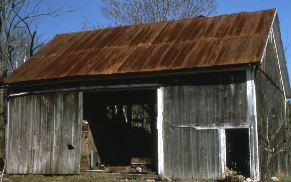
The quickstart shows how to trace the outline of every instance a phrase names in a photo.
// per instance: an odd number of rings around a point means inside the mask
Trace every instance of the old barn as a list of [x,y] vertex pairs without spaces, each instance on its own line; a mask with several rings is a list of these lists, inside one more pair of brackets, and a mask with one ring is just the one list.
[[157,23],[132,25],[58,35],[4,80],[8,91],[8,120],[6,128],[6,173],[11,174],[79,174],[84,172],[107,173],[131,173],[156,174],[162,177],[173,179],[195,178],[202,179],[224,179],[232,169],[257,181],[266,175],[286,174],[289,168],[290,156],[288,125],[286,121],[286,99],[291,96],[288,74],[280,32],[277,11],[273,9],[255,12],[248,12],[210,17],[199,17],[191,19]]

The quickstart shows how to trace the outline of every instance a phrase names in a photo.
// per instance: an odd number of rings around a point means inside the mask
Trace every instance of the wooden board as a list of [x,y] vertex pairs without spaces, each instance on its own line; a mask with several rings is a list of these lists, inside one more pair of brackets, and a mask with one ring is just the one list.
[[[290,169],[291,156],[290,152],[291,146],[291,142],[290,131],[287,130],[291,126],[285,117],[286,101],[283,82],[281,75],[281,70],[278,58],[285,55],[278,55],[276,44],[278,44],[278,40],[270,34],[270,38],[267,45],[266,54],[261,65],[257,70],[255,79],[257,108],[258,124],[259,150],[261,173],[262,179],[268,173],[272,176],[283,175],[287,174]],[[274,36],[278,35],[278,28],[274,25]],[[268,160],[268,156],[271,156],[270,162]],[[268,151],[273,150],[273,153]]]
[[233,72],[230,74],[218,75],[221,77],[209,77],[208,75],[204,75],[203,82],[199,84],[195,83],[188,83],[188,85],[169,86],[164,88],[165,116],[165,124],[172,125],[181,125],[188,124],[204,126],[209,125],[213,126],[227,123],[234,125],[239,125],[246,122],[247,112],[246,84],[245,79],[245,74],[241,72]]
[[189,128],[176,128],[168,131],[168,137],[165,137],[165,174],[166,176],[174,179],[178,179],[182,178],[187,179],[191,178],[204,179],[219,179],[219,159],[218,130],[197,130]]
[[[13,98],[9,100],[8,111],[9,117],[7,126],[6,151],[6,172],[9,174],[26,174],[30,173],[37,174],[78,174],[80,171],[79,167],[80,163],[80,147],[82,112],[82,93],[65,93],[67,94],[57,93],[59,94],[26,96]],[[70,144],[73,149],[68,149]]]
[[[177,179],[193,178],[200,179],[221,179],[223,175],[222,173],[224,166],[223,162],[221,158],[223,149],[220,145],[218,128],[227,126],[238,127],[248,124],[247,115],[247,110],[246,77],[245,72],[233,72],[221,74],[219,77],[211,77],[211,75],[204,75],[203,82],[188,82],[187,85],[168,86],[163,88],[163,119],[164,175],[170,178]],[[196,130],[193,126],[202,126],[203,130]]]
[[87,121],[83,121],[82,126],[82,127],[81,152],[80,170],[82,171],[91,169],[90,164],[90,157],[91,151],[95,152],[96,156],[96,162],[100,162],[95,143],[93,138],[91,129]]

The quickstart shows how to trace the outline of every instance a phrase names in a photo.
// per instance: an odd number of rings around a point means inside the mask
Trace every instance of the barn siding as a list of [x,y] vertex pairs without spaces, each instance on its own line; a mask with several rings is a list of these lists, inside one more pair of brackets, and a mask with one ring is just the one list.
[[[26,96],[13,98],[9,100],[8,111],[9,116],[8,119],[6,142],[7,142],[6,151],[6,172],[9,174],[27,174],[31,173],[36,174],[79,174],[80,156],[80,145],[82,113],[82,93],[65,93],[67,94],[57,93],[59,94]],[[69,144],[73,145],[74,149],[70,151],[67,146]]]
[[[5,133],[6,117],[7,113],[6,115],[6,89],[0,88],[0,158],[4,159],[5,157]],[[0,87],[2,83],[0,81]]]
[[[200,125],[216,125],[218,126],[226,123],[235,125],[239,125],[246,122],[247,103],[246,92],[245,72],[234,72],[228,75],[226,73],[219,78],[208,78],[211,83],[207,83],[208,79],[201,85],[194,85],[174,86],[165,87],[165,103],[166,107],[165,112],[169,112],[164,116],[169,119],[165,122],[170,125],[181,125],[185,124]],[[217,81],[213,80],[217,79]]]
[[[275,25],[273,28],[274,32],[271,32],[268,42],[266,50],[266,54],[263,61],[256,74],[256,86],[258,121],[259,143],[262,177],[280,174],[284,174],[288,172],[288,155],[287,151],[285,152],[279,152],[285,145],[288,146],[289,137],[287,135],[288,122],[286,122],[285,114],[286,110],[286,101],[279,62],[278,58],[283,56],[278,55],[276,47],[278,43],[274,36],[278,36],[278,30]],[[269,148],[272,150],[271,155],[272,157],[268,163],[268,155],[271,153],[266,150]],[[278,152],[280,153],[274,154]]]
[[186,178],[219,179],[224,175],[221,174],[222,168],[220,156],[224,156],[219,154],[221,149],[219,142],[219,133],[217,129],[196,130],[194,126],[224,127],[225,125],[239,126],[247,123],[247,110],[246,77],[245,72],[238,72],[226,73],[218,77],[212,77],[204,78],[203,84],[196,84],[194,83],[182,86],[168,86],[163,88],[163,98],[164,104],[163,108],[164,164],[164,175],[171,178],[177,179]]
[[[255,81],[256,85],[258,126],[259,140],[260,163],[263,178],[268,174],[269,176],[286,173],[288,170],[288,152],[279,152],[285,145],[288,140],[287,134],[287,123],[281,124],[285,119],[286,100],[282,81],[281,72],[278,60],[279,55],[277,54],[276,45],[276,41],[273,36],[274,36],[273,32],[272,32],[268,41],[266,49],[266,54],[262,63],[259,67],[256,73]],[[279,33],[276,30],[276,26],[274,27],[275,35]],[[268,156],[270,154],[272,156],[270,161],[268,161]],[[271,154],[267,149],[273,150]],[[278,155],[274,154],[278,152]]]
[[180,128],[178,129],[168,129],[167,134],[168,136],[164,139],[165,145],[165,175],[175,179],[184,178],[215,179],[219,176],[220,169],[219,168],[219,144],[218,130],[214,129],[210,130],[196,130],[189,128]]

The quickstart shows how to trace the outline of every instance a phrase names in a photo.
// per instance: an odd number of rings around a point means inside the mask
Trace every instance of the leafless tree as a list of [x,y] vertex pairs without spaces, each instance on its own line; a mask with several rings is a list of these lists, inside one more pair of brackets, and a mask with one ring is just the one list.
[[[18,65],[22,63],[25,59],[33,55],[35,51],[41,47],[45,43],[38,41],[37,29],[35,21],[39,18],[45,16],[56,16],[64,12],[69,11],[61,9],[44,11],[45,0],[0,0],[0,77],[4,77]],[[0,92],[0,158],[4,158],[4,139],[6,116],[6,97],[5,92],[1,87]]]
[[56,16],[65,11],[60,9],[44,11],[43,8],[45,0],[0,0],[0,36],[1,40],[0,51],[0,55],[1,77],[6,76],[8,71],[14,69],[16,65],[21,63],[26,57],[32,56],[37,49],[43,45],[43,42],[38,42],[37,29],[35,25],[35,21],[39,18],[45,16]]
[[[270,179],[270,178],[272,174],[271,164],[272,160],[276,157],[281,153],[286,152],[287,148],[287,143],[284,135],[286,134],[285,131],[287,123],[287,119],[289,119],[285,116],[282,116],[275,119],[278,121],[278,126],[274,127],[275,126],[271,123],[275,120],[272,118],[267,117],[265,121],[265,128],[264,133],[262,138],[264,139],[262,143],[263,143],[263,149],[265,154],[265,158],[263,167],[265,168],[263,179]],[[269,109],[269,113],[271,112]],[[272,116],[275,117],[277,116]]]
[[105,17],[112,19],[116,24],[128,24],[145,23],[158,22],[167,20],[184,19],[202,15],[206,16],[212,14],[216,12],[217,4],[217,0],[104,0],[103,6],[101,10]]
[[260,115],[264,122],[264,124],[260,126],[259,133],[260,139],[261,153],[262,151],[261,159],[262,175],[263,173],[262,179],[268,181],[272,176],[274,171],[275,171],[273,162],[280,160],[282,156],[286,156],[286,153],[289,149],[289,141],[290,137],[288,132],[289,122],[288,114],[287,110],[278,110],[278,108],[274,108],[275,102],[274,100],[271,104],[265,106],[265,112],[261,112]]

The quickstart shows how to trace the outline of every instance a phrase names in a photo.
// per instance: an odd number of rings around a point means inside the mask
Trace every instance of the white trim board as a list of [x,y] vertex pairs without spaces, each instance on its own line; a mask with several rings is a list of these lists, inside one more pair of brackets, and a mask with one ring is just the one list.
[[251,66],[250,68],[246,70],[247,90],[247,122],[250,123],[249,135],[250,155],[250,172],[251,178],[255,181],[260,181],[260,171],[259,162],[258,141],[258,137],[257,122],[257,118],[256,97],[256,93],[254,79],[254,70]]
[[220,162],[219,166],[220,170],[220,175],[221,179],[224,179],[226,174],[225,175],[226,169],[226,140],[225,129],[218,129],[219,141],[219,160]]
[[280,79],[283,89],[284,99],[285,97],[284,112],[286,113],[287,104],[286,101],[287,100],[285,87],[282,74],[280,61],[281,63],[281,61],[279,57],[277,45],[275,37],[273,27],[271,32],[272,36],[272,42],[274,46],[276,55],[277,61],[278,66],[280,75]]
[[163,134],[163,109],[164,103],[163,88],[158,88],[157,91],[157,106],[158,112],[157,117],[157,121],[158,139],[158,173],[162,178],[164,175],[164,151]]
[[202,130],[217,129],[229,129],[246,128],[250,128],[250,123],[233,124],[227,123],[223,123],[225,124],[217,125],[197,125],[193,124],[192,126],[192,124],[184,125],[172,125],[172,127],[179,128],[190,128],[198,130]]

